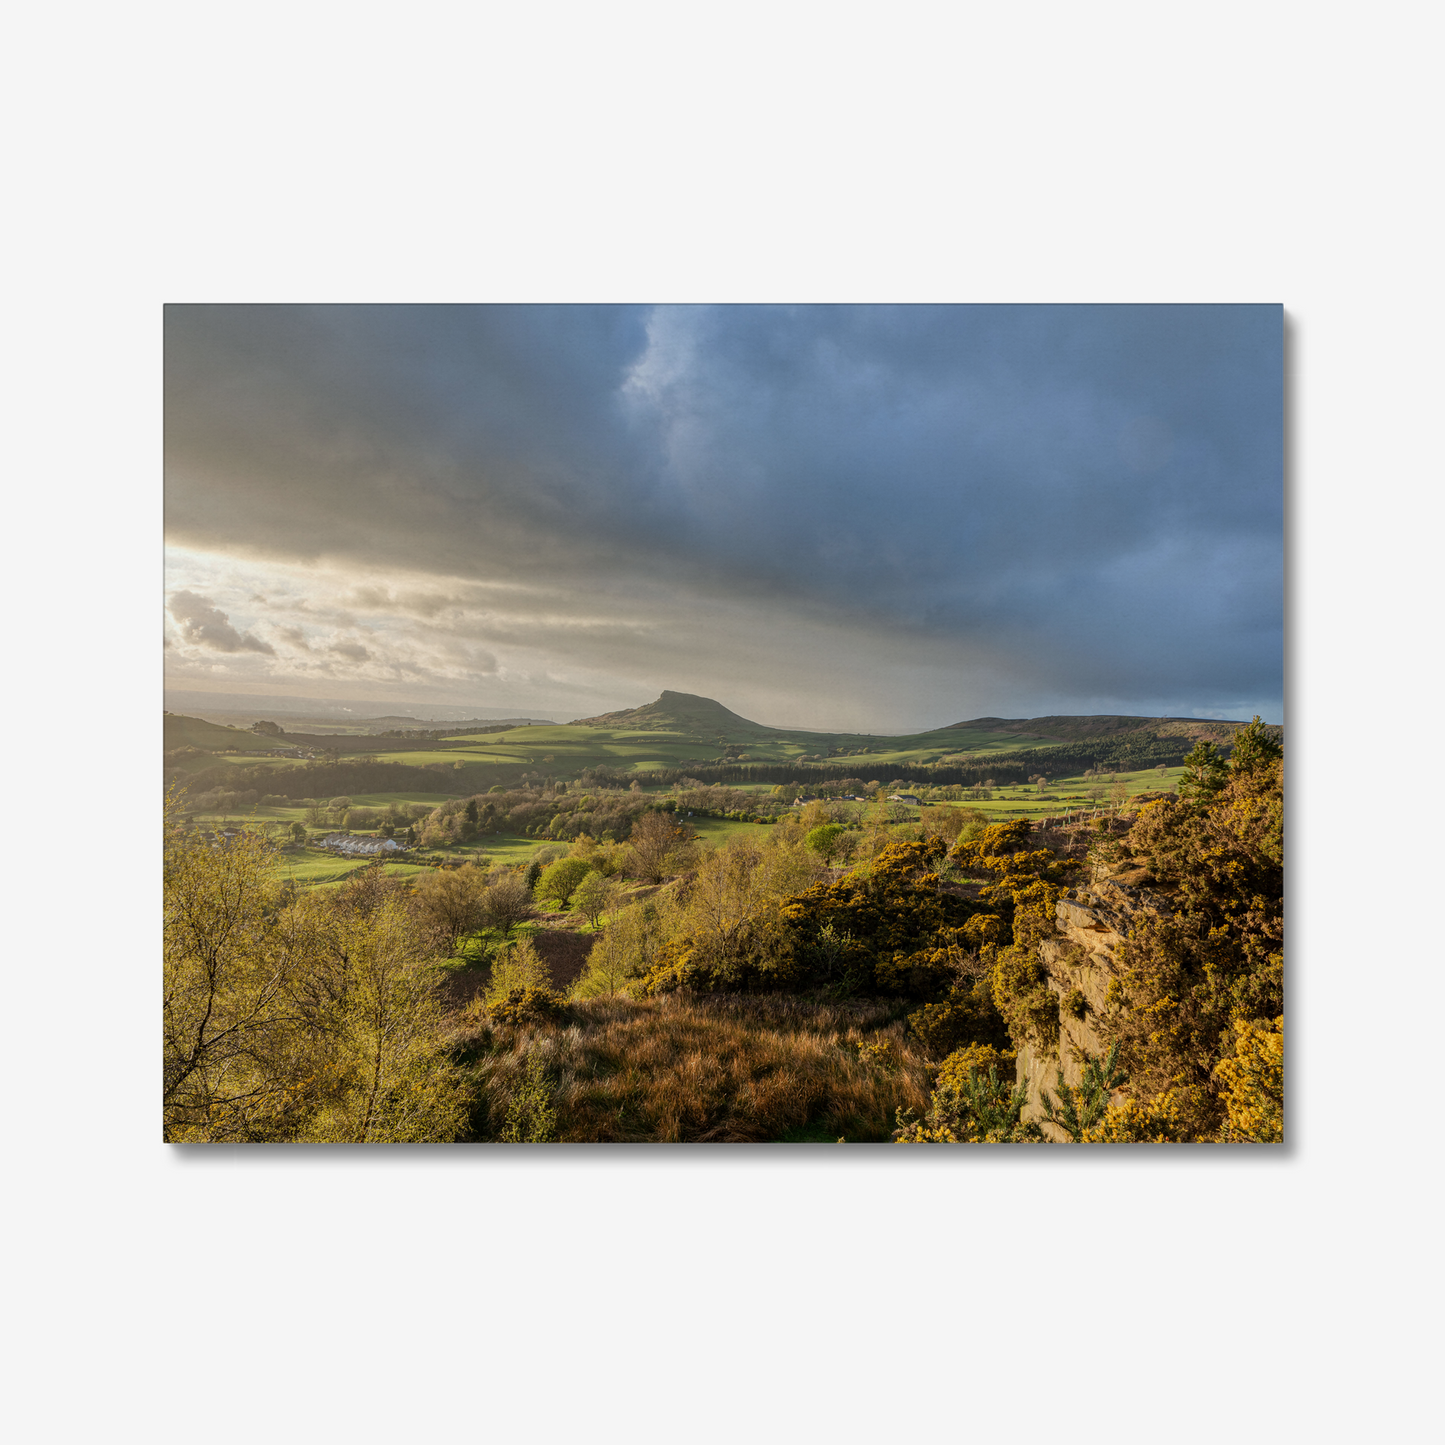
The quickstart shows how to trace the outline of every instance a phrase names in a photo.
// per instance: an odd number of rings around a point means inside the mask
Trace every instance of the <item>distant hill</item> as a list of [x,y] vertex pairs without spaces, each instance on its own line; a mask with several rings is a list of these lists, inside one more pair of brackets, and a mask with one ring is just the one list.
[[1154,718],[1114,715],[1087,715],[1083,716],[1051,716],[1023,719],[983,717],[957,723],[936,731],[943,733],[958,730],[979,730],[995,733],[1017,734],[1063,742],[1113,739],[1131,733],[1148,733],[1158,737],[1178,737],[1229,743],[1236,731],[1247,725],[1247,721],[1162,717]]
[[655,702],[636,708],[575,720],[572,725],[624,730],[651,730],[696,733],[711,737],[720,733],[731,736],[743,733],[761,734],[776,731],[741,717],[714,700],[694,695],[664,690]]
[[466,718],[454,721],[425,719],[406,714],[390,714],[352,719],[290,713],[262,707],[242,712],[223,712],[199,709],[194,716],[199,720],[219,726],[249,730],[252,723],[262,719],[276,722],[290,737],[306,734],[336,737],[365,737],[378,735],[385,731],[402,729],[457,733],[500,726],[555,725],[554,720],[517,715]]
[[220,726],[202,719],[179,714],[165,713],[163,720],[164,748],[166,752],[188,746],[211,752],[233,749],[245,751],[265,751],[282,745],[279,739],[264,737],[244,730]]
[[[1226,745],[1246,721],[1112,715],[1019,718],[979,717],[918,734],[898,735],[950,744],[955,733],[994,738],[1016,736],[1024,747],[1056,743],[1119,741],[1131,734],[1210,740]],[[697,734],[710,738],[723,734],[732,740],[783,731],[747,720],[711,698],[665,690],[656,701],[636,708],[576,720],[571,725],[623,730],[655,730]],[[972,737],[958,738],[959,747],[965,749],[974,744]],[[820,737],[855,738],[859,734],[816,734]]]
[[358,724],[390,726],[439,726],[481,720],[490,723],[524,716],[518,706],[442,705],[412,701],[368,699],[330,699],[311,696],[202,692],[165,687],[163,707],[174,714],[193,716],[218,723],[246,726],[259,718],[274,720],[284,727],[320,724],[320,731],[345,731]]

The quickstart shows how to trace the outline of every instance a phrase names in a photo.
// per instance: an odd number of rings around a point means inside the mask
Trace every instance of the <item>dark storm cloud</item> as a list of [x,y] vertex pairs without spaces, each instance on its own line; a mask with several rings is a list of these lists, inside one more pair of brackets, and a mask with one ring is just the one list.
[[209,599],[185,590],[174,592],[170,600],[169,609],[185,640],[208,649],[225,653],[254,652],[269,655],[275,654],[272,646],[248,633],[242,634],[231,625],[227,614],[214,607]]
[[[501,582],[553,583],[563,612],[583,603],[630,626],[733,601],[764,610],[784,637],[788,618],[825,620],[857,638],[859,664],[902,643],[941,666],[987,656],[1029,695],[1140,700],[1278,698],[1281,684],[1281,314],[1278,307],[493,307],[169,307],[167,314],[168,523],[176,540],[201,548]],[[441,614],[452,594],[445,586],[407,598],[408,611]],[[387,594],[368,580],[356,592],[361,603]],[[594,666],[610,662],[601,632]]]

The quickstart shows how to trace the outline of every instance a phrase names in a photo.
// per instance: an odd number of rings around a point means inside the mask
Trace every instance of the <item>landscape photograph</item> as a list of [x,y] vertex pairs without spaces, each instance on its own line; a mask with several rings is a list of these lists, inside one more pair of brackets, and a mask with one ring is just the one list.
[[1284,316],[1280,305],[178,305],[165,307],[163,1139],[172,1143],[1280,1144],[1284,1142]]

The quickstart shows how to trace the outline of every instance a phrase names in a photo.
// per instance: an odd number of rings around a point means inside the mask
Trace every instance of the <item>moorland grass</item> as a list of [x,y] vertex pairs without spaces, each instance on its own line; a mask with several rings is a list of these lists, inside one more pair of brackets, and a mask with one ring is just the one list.
[[[889,1139],[899,1106],[924,1110],[929,1098],[927,1061],[915,1042],[905,1038],[899,1005],[877,1000],[817,1003],[790,997],[674,994],[648,1000],[617,996],[571,1001],[561,1022],[511,1028],[482,1025],[461,1041],[484,1107],[480,1137],[494,1138],[526,1074],[528,1060],[540,1060],[550,1084],[558,1140],[572,1142],[756,1142],[817,1139],[880,1142]],[[859,1042],[886,1045],[870,1058],[860,1057]]]

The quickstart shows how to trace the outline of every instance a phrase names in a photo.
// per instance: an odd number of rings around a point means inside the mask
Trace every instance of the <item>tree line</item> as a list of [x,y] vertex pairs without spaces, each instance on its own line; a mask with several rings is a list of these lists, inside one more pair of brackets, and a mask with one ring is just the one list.
[[[1151,738],[1138,741],[1071,743],[1014,753],[989,754],[974,762],[868,762],[869,780],[888,783],[917,779],[932,785],[955,784],[970,787],[993,779],[998,786],[1029,782],[1038,775],[1056,776],[1113,766],[1128,772],[1149,767],[1181,765],[1188,751],[1188,740]],[[644,786],[666,786],[692,778],[703,782],[742,784],[754,783],[793,784],[816,788],[835,781],[851,781],[846,775],[857,770],[859,759],[847,758],[834,763],[824,762],[695,764],[686,769],[666,769],[632,775]]]

